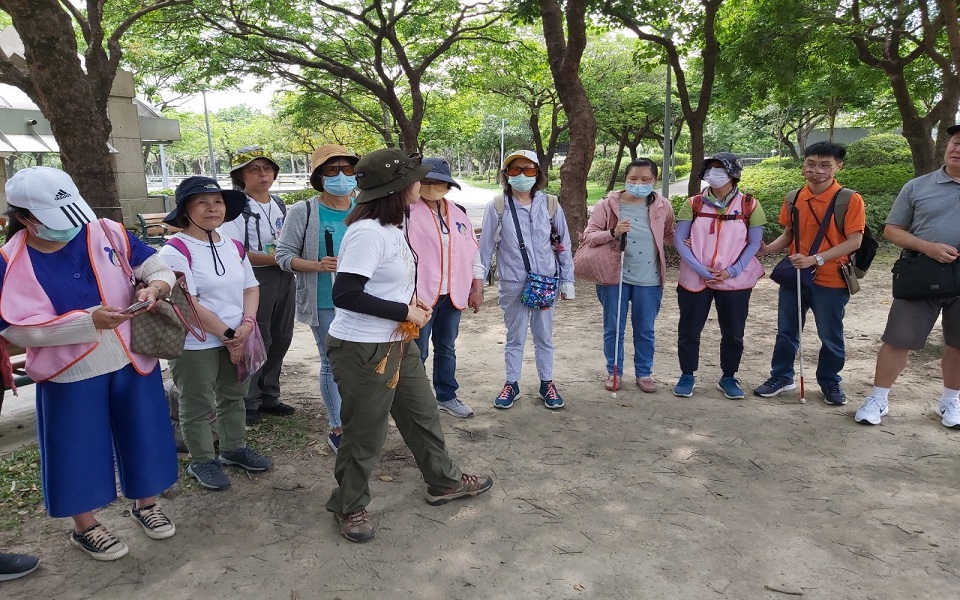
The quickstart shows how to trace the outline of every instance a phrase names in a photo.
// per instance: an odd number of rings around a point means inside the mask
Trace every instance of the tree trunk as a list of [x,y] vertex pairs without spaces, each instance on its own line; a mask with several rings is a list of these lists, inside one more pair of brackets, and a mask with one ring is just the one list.
[[606,191],[609,192],[613,190],[617,183],[619,170],[621,162],[623,151],[625,147],[628,133],[624,130],[620,136],[615,160],[612,172],[610,175],[607,186]]
[[84,72],[79,57],[72,19],[62,8],[58,0],[33,0],[18,2],[7,0],[4,4],[25,47],[26,76],[21,88],[37,105],[49,122],[60,149],[62,166],[78,187],[83,197],[99,216],[119,220],[121,216],[113,162],[107,147],[111,126],[104,107],[99,106],[98,95],[94,89],[99,79]]
[[[583,230],[587,222],[586,205],[586,181],[595,150],[596,122],[593,110],[579,75],[581,59],[586,43],[585,0],[567,0],[564,11],[557,0],[540,0],[541,16],[549,63],[557,91],[569,121],[570,147],[560,173],[561,189],[560,202],[565,214],[573,246],[577,243],[577,233]],[[564,32],[564,20],[568,28]]]

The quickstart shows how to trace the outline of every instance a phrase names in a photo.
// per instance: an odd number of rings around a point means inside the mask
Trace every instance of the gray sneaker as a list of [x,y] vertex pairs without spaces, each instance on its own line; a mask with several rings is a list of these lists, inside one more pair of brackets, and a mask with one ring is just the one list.
[[256,472],[270,470],[273,466],[272,460],[262,455],[248,447],[244,446],[235,450],[222,452],[219,457],[219,462],[225,465],[237,466],[249,471]]
[[438,410],[459,418],[467,418],[475,415],[471,408],[458,399],[455,398],[447,401],[438,402]]
[[231,484],[230,480],[224,472],[221,463],[214,459],[214,460],[199,462],[191,462],[187,468],[187,473],[197,479],[201,486],[213,490],[223,490],[229,488]]

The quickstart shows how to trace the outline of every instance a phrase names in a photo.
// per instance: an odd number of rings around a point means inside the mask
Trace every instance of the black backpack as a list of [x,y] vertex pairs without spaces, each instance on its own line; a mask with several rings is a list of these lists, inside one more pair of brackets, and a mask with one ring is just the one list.
[[[865,224],[863,238],[860,248],[849,256],[857,279],[862,279],[871,265],[878,251],[879,244],[873,235],[869,225]],[[848,188],[841,188],[837,195],[834,214],[835,224],[841,233],[845,233],[844,222],[850,199],[855,191]],[[788,209],[792,209],[801,188],[797,188],[788,193],[786,199]]]

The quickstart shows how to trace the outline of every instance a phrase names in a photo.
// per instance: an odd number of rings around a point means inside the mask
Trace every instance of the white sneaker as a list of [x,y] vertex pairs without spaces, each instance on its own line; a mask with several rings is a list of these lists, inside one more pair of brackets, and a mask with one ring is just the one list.
[[948,401],[942,400],[938,401],[937,412],[942,418],[942,422],[943,426],[950,428],[960,427],[960,401],[955,399]]
[[471,408],[458,399],[455,398],[447,401],[438,402],[438,410],[459,418],[467,418],[473,415],[474,413]]
[[857,423],[864,423],[872,425],[880,425],[882,417],[886,416],[889,412],[887,402],[881,401],[869,395],[861,408],[857,410],[854,418]]

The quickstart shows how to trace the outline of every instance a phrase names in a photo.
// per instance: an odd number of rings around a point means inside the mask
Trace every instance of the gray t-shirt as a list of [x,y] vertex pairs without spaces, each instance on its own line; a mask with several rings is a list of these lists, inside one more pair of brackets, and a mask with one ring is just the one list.
[[894,203],[886,220],[886,224],[896,225],[905,229],[910,233],[925,241],[948,244],[960,248],[960,183],[951,178],[942,167],[935,172],[912,179],[903,186]]
[[632,227],[627,235],[627,243],[624,254],[623,277],[623,283],[640,286],[661,286],[656,243],[651,230],[649,216],[649,210],[645,202],[636,204],[620,204],[620,211],[621,219],[628,219]]

